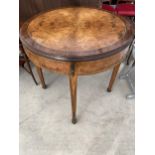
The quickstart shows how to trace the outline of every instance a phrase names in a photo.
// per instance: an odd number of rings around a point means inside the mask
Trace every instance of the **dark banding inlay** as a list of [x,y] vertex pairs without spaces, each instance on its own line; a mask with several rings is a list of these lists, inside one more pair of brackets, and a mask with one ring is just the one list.
[[24,24],[21,29],[20,33],[20,37],[24,45],[33,52],[38,54],[49,58],[62,60],[69,61],[77,61],[90,60],[102,58],[119,52],[129,45],[133,37],[133,27],[131,23],[125,19],[117,16],[106,11],[90,8],[78,7],[76,8],[68,8],[52,10],[41,14],[31,19]]

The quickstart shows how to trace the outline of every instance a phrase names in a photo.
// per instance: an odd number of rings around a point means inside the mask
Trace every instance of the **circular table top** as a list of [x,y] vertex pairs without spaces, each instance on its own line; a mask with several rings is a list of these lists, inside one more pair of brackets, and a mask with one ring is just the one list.
[[67,61],[75,61],[94,60],[115,54],[115,53],[119,52],[125,48],[131,43],[133,36],[133,26],[129,21],[122,17],[120,17],[106,11],[101,10],[92,8],[76,7],[74,8],[64,8],[53,10],[48,11],[40,14],[32,18],[24,23],[20,31],[20,37],[24,45],[33,52],[42,56],[53,59]]

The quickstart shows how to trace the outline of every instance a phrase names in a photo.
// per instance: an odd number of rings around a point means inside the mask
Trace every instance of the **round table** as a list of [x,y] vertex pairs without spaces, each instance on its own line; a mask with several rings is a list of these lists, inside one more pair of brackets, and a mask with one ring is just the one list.
[[42,71],[42,68],[68,75],[69,79],[70,85],[72,112],[72,123],[77,123],[76,114],[76,104],[77,80],[79,75],[86,75],[98,73],[106,70],[112,67],[114,67],[109,85],[107,90],[110,92],[116,77],[120,64],[126,56],[128,46],[131,42],[133,38],[134,32],[132,23],[126,19],[122,17],[117,16],[109,12],[98,9],[93,8],[78,7],[68,8],[63,8],[52,10],[45,12],[39,14],[25,22],[20,30],[20,38],[22,42],[27,55],[36,67],[43,88],[46,87]]

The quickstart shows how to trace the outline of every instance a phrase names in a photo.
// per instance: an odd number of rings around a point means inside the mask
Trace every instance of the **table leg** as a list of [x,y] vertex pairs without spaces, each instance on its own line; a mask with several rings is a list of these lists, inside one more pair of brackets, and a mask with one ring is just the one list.
[[36,66],[37,72],[40,79],[40,81],[43,89],[44,88],[45,90],[46,86],[43,75],[42,70],[41,68]]
[[75,75],[69,75],[70,89],[71,97],[72,111],[72,123],[75,124],[76,124],[77,120],[76,115],[76,105],[77,91],[77,75],[73,74]]
[[108,92],[111,92],[112,91],[112,87],[116,78],[116,76],[118,72],[120,65],[121,64],[117,64],[114,68],[112,74],[109,84],[108,88],[107,89]]
[[[36,85],[38,85],[38,84],[35,78],[31,68],[29,60],[25,52],[24,51],[23,47],[21,45],[21,51],[23,54],[25,60],[27,64],[29,70],[28,70],[32,77],[32,78]],[[24,66],[23,67],[24,69]]]

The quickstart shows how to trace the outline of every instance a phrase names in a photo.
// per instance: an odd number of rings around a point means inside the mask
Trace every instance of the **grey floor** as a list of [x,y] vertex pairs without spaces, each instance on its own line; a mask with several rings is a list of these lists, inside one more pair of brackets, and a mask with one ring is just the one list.
[[[28,73],[21,69],[20,70],[19,80],[20,98],[20,155],[134,155],[134,100],[126,100],[125,96],[130,92],[126,81],[117,79],[112,92],[110,93],[106,92],[107,87],[111,73],[111,70],[97,75],[80,77],[78,83],[78,123],[75,125],[71,124],[71,114],[70,97],[68,80],[66,76],[61,75],[44,70],[45,79],[48,86],[47,90],[43,90],[40,85],[36,86]],[[35,75],[38,81],[35,69],[33,68]]]

